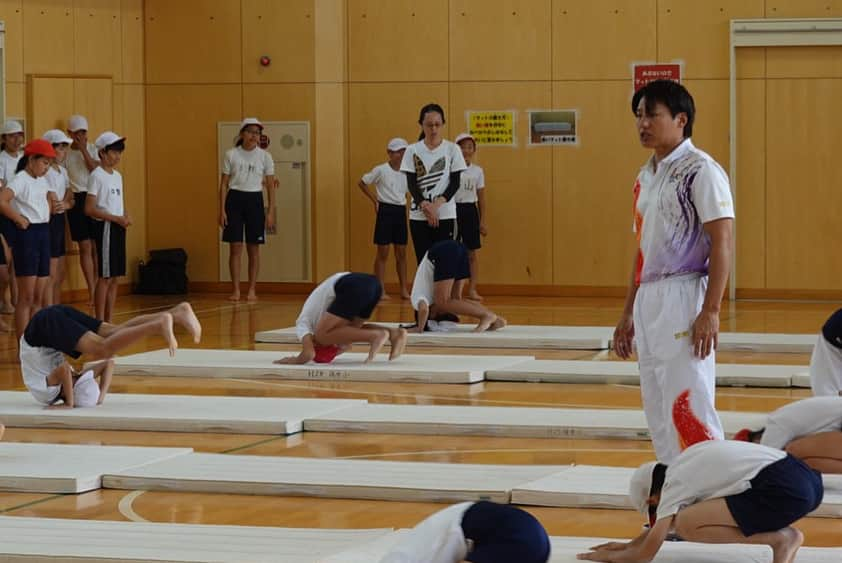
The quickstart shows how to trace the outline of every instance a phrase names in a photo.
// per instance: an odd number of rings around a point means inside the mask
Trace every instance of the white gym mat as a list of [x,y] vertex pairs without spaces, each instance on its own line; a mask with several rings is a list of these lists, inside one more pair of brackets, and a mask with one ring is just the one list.
[[18,492],[59,493],[79,493],[101,488],[101,476],[107,472],[121,471],[158,461],[180,457],[191,454],[192,448],[161,448],[22,443],[2,442],[0,446],[0,490]]
[[371,363],[365,364],[366,354],[358,353],[341,354],[330,364],[281,365],[272,363],[276,359],[295,354],[291,352],[265,351],[179,349],[175,357],[170,357],[166,349],[120,357],[115,360],[115,375],[219,377],[232,378],[254,378],[396,382],[437,383],[470,383],[482,381],[487,370],[507,368],[523,361],[531,360],[534,356],[403,355],[391,362],[386,354],[381,354]]
[[558,472],[564,466],[481,465],[363,460],[352,460],[210,454],[196,453],[135,468],[110,472],[102,478],[105,488],[203,492],[237,494],[297,496],[435,502],[457,502],[486,499],[505,503],[509,501],[510,491],[518,485]]
[[[643,411],[626,409],[591,409],[419,405],[365,404],[304,420],[304,431],[453,435],[553,438],[594,438],[649,439],[648,427]],[[731,436],[742,428],[759,428],[765,424],[768,415],[761,413],[719,412],[727,436]]]
[[[665,542],[652,563],[761,563],[771,561],[770,549],[766,546],[726,544],[720,545],[685,542]],[[366,543],[323,559],[321,563],[376,563],[408,534],[410,530],[400,530],[392,534],[385,535]],[[605,538],[563,537],[551,537],[551,557],[548,563],[577,563],[576,554],[588,551],[590,547],[611,541],[629,541],[629,539],[614,540]],[[798,552],[795,563],[838,563],[842,558],[842,548],[820,548],[802,547]]]
[[792,378],[792,386],[800,388],[812,388],[811,379],[809,371],[801,371],[801,372],[794,374]]
[[[562,507],[632,509],[627,492],[634,468],[579,465],[565,469],[557,473],[517,487],[512,491],[511,502],[515,504]],[[819,517],[842,518],[842,489],[831,488],[837,481],[827,479],[823,504],[810,515]]]
[[[607,349],[613,334],[614,327],[511,325],[500,330],[478,333],[472,332],[476,324],[462,323],[451,332],[437,332],[409,333],[408,345],[440,346],[447,347],[511,348],[556,349],[573,349],[596,350]],[[255,341],[265,343],[298,343],[294,327],[255,333]],[[377,323],[390,327],[397,327],[398,323]]]
[[213,562],[218,563],[264,562],[313,563],[326,557],[393,533],[390,529],[372,530],[291,529],[286,528],[152,523],[14,517],[0,517],[0,558],[4,561],[30,561],[47,562],[60,561],[113,562],[122,561],[159,563],[163,561],[183,563]]
[[95,407],[67,409],[48,409],[37,403],[28,392],[0,391],[0,422],[10,427],[109,430],[200,432],[285,435],[301,432],[303,420],[308,417],[321,415],[352,406],[366,404],[365,400],[202,396],[140,394],[108,394],[103,404]]
[[[612,384],[639,385],[639,371],[637,362],[623,361],[534,360],[516,364],[506,368],[486,371],[486,380],[595,384]],[[716,364],[716,383],[720,386],[747,387],[791,387],[793,376],[804,370],[806,366],[790,365]]]
[[783,353],[794,353],[811,354],[817,339],[817,334],[762,333],[734,332],[724,332],[719,335],[717,350]]

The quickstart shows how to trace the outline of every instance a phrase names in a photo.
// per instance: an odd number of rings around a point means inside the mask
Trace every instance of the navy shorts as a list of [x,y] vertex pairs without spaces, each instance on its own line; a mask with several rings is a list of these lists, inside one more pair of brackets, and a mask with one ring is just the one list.
[[5,240],[7,245],[10,249],[13,247],[18,228],[16,224],[12,220],[5,216],[0,216],[0,232]]
[[95,227],[96,221],[85,214],[85,205],[87,197],[87,192],[76,192],[74,195],[74,205],[71,209],[67,211],[67,219],[70,226],[71,239],[75,242],[90,240],[94,238],[96,232]]
[[66,213],[60,213],[51,216],[50,223],[50,254],[51,258],[58,258],[66,255],[66,236],[65,232],[66,220]]
[[349,321],[357,319],[366,319],[370,318],[382,295],[382,286],[374,275],[360,273],[350,273],[338,279],[334,286],[335,298],[326,311]]
[[30,224],[26,229],[17,229],[15,236],[15,242],[12,251],[16,277],[36,276],[41,277],[48,277],[50,272],[50,230],[49,223]]
[[457,240],[461,242],[470,250],[476,250],[481,248],[480,225],[480,219],[478,209],[476,203],[457,203]]
[[39,347],[45,347],[58,350],[75,359],[79,358],[82,354],[76,348],[79,341],[86,332],[97,333],[103,322],[71,307],[64,305],[54,305],[39,310],[28,323],[23,336],[30,346]]
[[223,228],[222,241],[230,243],[242,243],[244,239],[247,244],[265,244],[265,213],[263,199],[263,192],[246,192],[238,190],[229,190],[226,195],[225,210],[227,218],[227,225]]
[[733,517],[744,535],[749,536],[759,533],[776,531],[785,528],[813,511],[821,504],[824,491],[822,478],[820,473],[812,469],[799,459],[791,455],[764,468],[751,482],[751,488],[743,493],[725,498],[726,503]]
[[374,232],[374,245],[388,245],[392,244],[401,245],[406,245],[408,241],[408,233],[406,211],[405,205],[397,205],[380,202],[378,208]]
[[550,541],[546,531],[537,519],[527,512],[515,507],[480,500],[468,508],[462,518],[461,527],[465,538],[472,541],[473,545],[465,559],[474,563],[493,563],[504,561],[523,563],[546,563],[550,556]]
[[470,278],[470,270],[467,251],[464,245],[456,241],[450,240],[438,242],[432,245],[429,250],[427,256],[434,266],[434,282],[451,279],[458,280],[466,279]]
[[94,227],[95,231],[94,236],[97,252],[98,275],[102,278],[114,278],[126,275],[126,229],[119,224],[108,221],[95,221]]

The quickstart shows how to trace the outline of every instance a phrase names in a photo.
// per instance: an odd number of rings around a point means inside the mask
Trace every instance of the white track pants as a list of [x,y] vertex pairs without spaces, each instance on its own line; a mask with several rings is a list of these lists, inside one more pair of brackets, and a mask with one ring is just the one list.
[[635,341],[639,362],[641,392],[644,409],[657,458],[662,463],[669,465],[681,451],[681,445],[672,415],[673,402],[683,391],[690,390],[690,406],[696,416],[714,438],[723,439],[722,426],[715,409],[715,352],[703,360],[694,356],[690,332],[692,325],[702,308],[707,287],[707,277],[691,276],[672,277],[658,282],[640,284],[634,305]]

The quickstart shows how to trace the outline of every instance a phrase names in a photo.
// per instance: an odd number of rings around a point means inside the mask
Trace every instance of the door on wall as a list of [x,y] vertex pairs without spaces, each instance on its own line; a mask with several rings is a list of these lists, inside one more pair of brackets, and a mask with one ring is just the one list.
[[[276,203],[275,232],[267,233],[260,252],[260,269],[258,282],[311,282],[311,240],[309,166],[309,122],[264,122],[264,134],[268,143],[266,149],[272,156],[275,166],[275,175],[279,183],[275,193]],[[240,122],[219,122],[218,127],[218,163],[220,175],[225,152],[233,147],[239,132]],[[230,281],[228,266],[229,248],[228,243],[220,242],[220,281]],[[247,257],[243,251],[242,268],[242,281],[247,280]]]

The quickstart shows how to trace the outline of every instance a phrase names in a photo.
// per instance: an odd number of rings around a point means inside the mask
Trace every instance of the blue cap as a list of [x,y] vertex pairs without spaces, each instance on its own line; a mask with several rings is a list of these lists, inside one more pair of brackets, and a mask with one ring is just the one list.
[[823,336],[829,343],[838,348],[842,349],[842,309],[839,309],[829,317],[822,329]]
[[481,501],[476,503],[467,510],[462,521],[462,527],[465,537],[473,542],[473,549],[469,552],[467,560],[473,563],[546,563],[550,556],[550,541],[546,531],[539,521],[532,515],[520,509],[507,505],[503,505],[485,501]]

